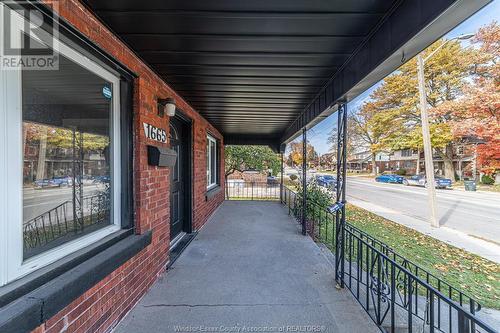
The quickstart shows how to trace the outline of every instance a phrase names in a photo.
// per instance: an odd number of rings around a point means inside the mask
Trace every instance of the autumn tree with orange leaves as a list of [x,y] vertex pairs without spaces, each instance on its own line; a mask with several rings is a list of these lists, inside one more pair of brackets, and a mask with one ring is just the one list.
[[454,136],[459,137],[471,136],[483,140],[484,144],[478,146],[478,164],[483,172],[490,175],[500,170],[500,26],[496,21],[478,30],[471,44],[478,50],[473,55],[473,69],[470,80],[462,87],[463,95],[458,99],[444,103],[434,111],[438,114],[451,114],[453,118],[452,129]]
[[[458,41],[446,41],[442,39],[437,41],[422,52],[424,57],[439,48],[426,63],[425,73],[426,97],[429,108],[431,142],[434,149],[444,162],[445,177],[454,179],[456,174],[453,160],[457,143],[464,142],[464,137],[471,137],[486,144],[478,146],[478,164],[482,172],[493,173],[500,169],[499,85],[500,81],[499,68],[500,26],[494,22],[479,29],[471,43],[471,47],[466,47]],[[377,140],[367,140],[372,152],[397,150],[406,148],[421,149],[423,145],[417,82],[416,59],[411,59],[392,74],[385,78],[380,86],[372,92],[368,101],[363,104],[357,114],[358,123],[350,134],[369,133]]]
[[[289,152],[286,162],[287,165],[293,167],[301,167],[303,159],[303,142],[291,142],[287,148]],[[307,142],[306,147],[307,158],[306,159],[308,167],[311,167],[312,162],[318,160],[318,155],[314,148],[314,146]]]

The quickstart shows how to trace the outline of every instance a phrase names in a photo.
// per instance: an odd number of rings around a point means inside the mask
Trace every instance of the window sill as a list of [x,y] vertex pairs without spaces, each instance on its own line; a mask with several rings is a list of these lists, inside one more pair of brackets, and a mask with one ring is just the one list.
[[62,264],[34,277],[29,276],[13,283],[14,287],[8,285],[1,288],[11,287],[9,291],[0,296],[0,324],[0,332],[29,332],[53,316],[93,286],[151,243],[152,232],[150,231],[142,235],[132,235],[126,231],[114,236],[119,238],[113,245],[109,246],[109,239],[79,257]]
[[221,187],[220,185],[215,185],[217,186],[214,186],[209,189],[207,189],[205,196],[206,201],[210,200],[213,197],[220,192],[222,188]]

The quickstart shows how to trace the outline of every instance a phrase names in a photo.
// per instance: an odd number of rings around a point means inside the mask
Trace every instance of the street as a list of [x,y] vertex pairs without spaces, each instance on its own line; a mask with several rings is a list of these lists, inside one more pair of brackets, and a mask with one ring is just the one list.
[[[69,187],[39,189],[29,188],[25,188],[23,192],[23,220],[28,221],[46,212],[67,201],[72,201],[72,188],[70,185]],[[99,184],[90,184],[88,185],[84,185],[84,196],[90,196],[102,189],[103,186]]]
[[[500,245],[500,193],[472,192],[467,192],[460,190],[437,190],[438,212],[440,220],[440,225],[462,232],[474,237],[492,242]],[[422,187],[411,187],[395,184],[377,183],[372,178],[356,177],[349,177],[347,183],[347,196],[351,201],[366,202],[399,214],[403,217],[410,217],[428,224],[428,209],[427,190]]]

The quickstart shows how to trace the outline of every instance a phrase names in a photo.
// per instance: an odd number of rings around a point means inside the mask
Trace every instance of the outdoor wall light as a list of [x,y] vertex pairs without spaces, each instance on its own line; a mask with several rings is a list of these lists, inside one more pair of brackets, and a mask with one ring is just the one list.
[[168,98],[166,99],[158,99],[158,112],[160,116],[164,116],[162,115],[165,114],[170,117],[176,116],[175,115],[176,105],[174,99],[172,98]]

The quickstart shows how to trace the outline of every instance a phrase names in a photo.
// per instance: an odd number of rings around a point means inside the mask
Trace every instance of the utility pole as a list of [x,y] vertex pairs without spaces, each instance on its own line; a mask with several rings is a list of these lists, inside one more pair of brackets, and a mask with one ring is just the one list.
[[430,58],[449,42],[453,40],[466,40],[472,38],[475,34],[464,34],[448,40],[443,43],[432,52],[424,59],[421,53],[417,56],[418,86],[420,101],[421,118],[424,150],[424,157],[428,195],[430,214],[430,223],[432,227],[440,227],[437,215],[437,204],[435,187],[434,170],[432,149],[430,135],[429,122],[427,108],[427,103],[425,87],[424,62]]
[[430,134],[425,87],[424,68],[424,60],[421,54],[417,55],[418,79],[418,83],[420,102],[421,118],[423,139],[426,181],[428,194],[429,208],[430,209],[429,214],[430,223],[432,227],[439,227],[439,221],[437,217],[437,205],[435,185],[434,172],[433,157]]

